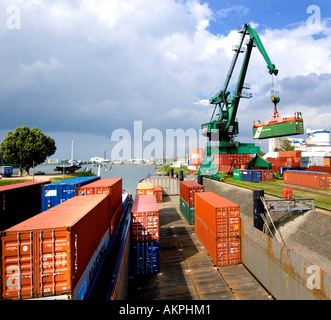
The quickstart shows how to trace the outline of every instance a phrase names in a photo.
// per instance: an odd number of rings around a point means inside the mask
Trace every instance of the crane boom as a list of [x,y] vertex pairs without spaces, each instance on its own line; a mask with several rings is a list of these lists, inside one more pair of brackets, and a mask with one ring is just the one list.
[[[238,32],[242,33],[238,47],[235,49],[235,53],[233,58],[225,81],[224,88],[209,100],[210,104],[214,104],[215,106],[210,122],[202,125],[203,133],[205,135],[210,139],[216,131],[219,143],[220,153],[257,153],[257,147],[247,148],[242,148],[234,147],[234,138],[239,132],[238,122],[236,120],[236,116],[239,104],[241,98],[245,97],[242,92],[245,87],[244,83],[252,50],[255,45],[259,50],[267,64],[270,74],[278,75],[278,71],[275,66],[271,61],[266,51],[258,34],[249,24],[245,24],[242,30]],[[242,48],[244,44],[244,40],[247,35],[251,36],[249,40],[235,90],[232,99],[229,99],[230,93],[228,90],[228,86],[234,70],[239,54],[244,51]],[[218,118],[213,120],[217,106],[219,109]]]

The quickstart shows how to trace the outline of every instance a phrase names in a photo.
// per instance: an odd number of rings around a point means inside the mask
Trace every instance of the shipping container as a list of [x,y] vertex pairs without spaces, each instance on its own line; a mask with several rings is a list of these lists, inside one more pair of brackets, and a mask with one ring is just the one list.
[[190,225],[194,225],[195,206],[189,206],[185,200],[181,197],[180,198],[180,211],[183,215]]
[[131,210],[132,214],[131,231],[131,239],[136,242],[143,241],[148,241],[159,240],[159,211],[155,196],[149,197],[143,195],[139,195],[141,196],[136,196]]
[[261,170],[261,175],[262,173],[261,179],[263,182],[268,181],[273,181],[273,170]]
[[61,181],[45,185],[42,189],[41,202],[42,211],[47,210],[75,196],[77,192],[77,188],[86,184],[90,183],[99,179],[99,177],[78,177],[70,179]]
[[199,217],[196,217],[195,224],[195,233],[200,240],[203,245],[216,266],[222,266],[233,265],[241,263],[241,243],[239,237],[215,237],[206,226]]
[[202,193],[195,193],[195,217],[199,217],[201,221],[205,226],[213,235],[215,238],[222,237],[236,236],[240,236],[240,206],[212,192],[206,192]]
[[154,193],[154,186],[152,182],[139,182],[136,189],[136,195],[153,195]]
[[233,178],[237,180],[241,180],[241,175],[242,169],[234,169],[233,172]]
[[0,187],[0,231],[7,229],[14,225],[19,223],[41,212],[41,204],[42,186],[51,182],[49,181],[36,181],[34,182],[24,182]]
[[309,166],[309,157],[301,157],[300,163],[300,167],[304,168],[308,168]]
[[204,192],[204,186],[194,181],[181,181],[180,184],[180,197],[182,197],[186,202],[189,206],[194,206],[194,194],[198,192]]
[[302,154],[302,151],[298,150],[293,150],[291,151],[278,151],[278,156],[279,158],[283,157],[288,158],[298,157],[300,158]]
[[[108,194],[110,195],[109,199],[110,203],[110,218],[111,220],[118,210],[122,205],[122,178],[102,178],[104,179],[99,179],[83,186],[77,187],[77,195],[80,196],[100,194]],[[112,221],[113,228],[115,223],[116,219]]]
[[279,137],[292,135],[296,135],[303,134],[304,132],[303,120],[301,119],[296,118],[291,121],[282,122],[274,124],[267,125],[261,126],[253,126],[253,138],[256,139],[263,139]]
[[162,203],[163,201],[163,192],[161,186],[154,186],[154,194],[156,198],[157,202],[158,203]]
[[284,183],[287,184],[291,184],[309,187],[322,189],[331,188],[331,174],[321,172],[307,171],[285,171],[284,174]]
[[331,161],[330,163],[331,158],[329,157],[324,157],[323,161],[323,165],[326,166],[330,166],[331,165]]
[[132,242],[131,247],[131,274],[136,275],[154,274],[159,272],[159,241],[146,241],[144,242]]
[[0,166],[0,175],[4,176],[5,177],[11,177],[13,173],[13,167],[11,166]]
[[327,166],[311,166],[306,170],[309,171],[314,171],[319,172],[330,173],[331,175],[331,167]]
[[83,287],[89,285],[89,281],[103,250],[107,245],[110,239],[109,224],[109,195],[97,195],[88,197],[75,197],[33,217],[4,231],[1,238],[2,248],[2,299],[25,299],[50,297],[56,299],[65,296],[69,299],[77,299]]
[[252,182],[257,183],[262,181],[262,174],[260,170],[243,170],[241,174],[241,180],[244,181]]

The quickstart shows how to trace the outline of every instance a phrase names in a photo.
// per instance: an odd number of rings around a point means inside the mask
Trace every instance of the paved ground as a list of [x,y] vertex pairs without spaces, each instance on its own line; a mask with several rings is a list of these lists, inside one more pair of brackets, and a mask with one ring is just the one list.
[[168,197],[164,197],[164,202],[159,204],[160,214],[160,251],[159,255],[160,263],[160,272],[155,275],[142,276],[140,275],[131,277],[129,284],[129,300],[241,300],[271,300],[270,295],[242,265],[227,266],[222,268],[216,267],[194,232],[194,225],[189,225],[180,212],[179,207],[179,196],[172,196]]

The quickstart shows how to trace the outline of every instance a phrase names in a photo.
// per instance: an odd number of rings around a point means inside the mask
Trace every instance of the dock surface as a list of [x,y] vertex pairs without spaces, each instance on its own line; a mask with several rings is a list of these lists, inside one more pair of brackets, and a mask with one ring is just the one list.
[[129,282],[129,293],[128,300],[272,300],[271,296],[246,268],[241,264],[222,267],[216,267],[198,238],[195,234],[194,225],[189,225],[187,221],[181,213],[179,207],[179,196],[163,196],[163,202],[158,204],[159,208],[159,216],[160,232],[159,239],[160,243],[159,256],[160,270],[158,274],[148,275],[135,275],[130,277]]

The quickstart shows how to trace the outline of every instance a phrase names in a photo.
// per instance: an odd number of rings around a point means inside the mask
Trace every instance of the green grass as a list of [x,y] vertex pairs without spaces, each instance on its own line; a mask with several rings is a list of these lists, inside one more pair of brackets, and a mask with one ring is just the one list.
[[11,180],[7,179],[5,180],[0,180],[0,186],[4,186],[14,184],[25,182],[28,182],[32,180],[30,179],[15,179]]
[[223,174],[224,182],[230,184],[249,189],[254,190],[259,189],[263,189],[265,194],[267,194],[278,197],[283,197],[283,188],[292,188],[292,198],[311,198],[315,199],[315,206],[327,210],[331,210],[331,189],[318,189],[299,186],[285,184],[282,180],[275,180],[272,182],[261,182],[255,183],[238,180],[234,179],[230,176]]
[[77,177],[84,177],[95,176],[97,175],[93,173],[88,171],[78,171],[73,173],[67,174],[65,174],[65,176],[62,175],[58,177],[52,178],[50,180],[52,183],[65,180],[71,179]]

